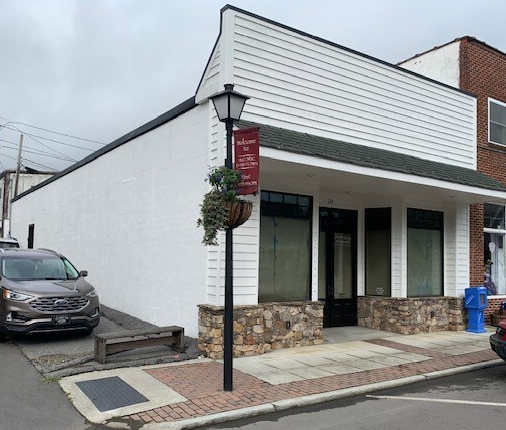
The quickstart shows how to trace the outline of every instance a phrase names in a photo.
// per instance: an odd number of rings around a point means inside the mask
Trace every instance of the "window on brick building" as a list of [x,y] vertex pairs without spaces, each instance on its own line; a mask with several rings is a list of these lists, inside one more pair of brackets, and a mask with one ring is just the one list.
[[490,281],[494,284],[494,289],[497,294],[506,295],[506,251],[505,247],[506,231],[506,215],[505,206],[492,204],[484,204],[484,263],[491,262],[492,264],[487,267]]
[[489,99],[489,142],[504,145],[506,145],[506,104],[495,100]]

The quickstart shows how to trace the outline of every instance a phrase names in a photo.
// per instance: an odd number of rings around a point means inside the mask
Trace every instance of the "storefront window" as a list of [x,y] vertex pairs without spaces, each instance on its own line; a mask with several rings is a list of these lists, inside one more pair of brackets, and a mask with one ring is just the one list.
[[263,191],[261,197],[260,244],[259,279],[259,302],[309,300],[310,296],[311,260],[311,231],[312,197]]
[[440,212],[408,208],[407,215],[407,222],[408,226],[407,237],[407,289],[408,297],[429,296],[439,296],[443,294],[443,213]]
[[488,270],[488,281],[490,283],[486,285],[490,294],[495,294],[506,295],[506,272],[505,233],[505,207],[501,205],[485,204],[484,209],[485,221],[484,223],[486,230],[484,234],[484,272]]
[[505,207],[500,205],[488,204],[484,205],[485,228],[501,229],[505,229]]
[[366,295],[391,296],[391,208],[372,208],[365,210],[365,265]]

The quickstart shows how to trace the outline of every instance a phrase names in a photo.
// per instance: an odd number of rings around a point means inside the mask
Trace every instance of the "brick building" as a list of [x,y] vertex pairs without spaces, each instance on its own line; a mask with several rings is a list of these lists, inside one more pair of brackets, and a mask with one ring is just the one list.
[[[477,166],[478,170],[506,185],[506,54],[472,37],[465,36],[404,61],[401,66],[475,95],[477,102],[476,132],[477,150]],[[491,277],[499,297],[489,300],[495,305],[506,299],[506,270],[505,237],[506,233],[505,216],[505,206],[485,203],[470,206],[470,285],[477,285],[483,283],[485,263],[490,259],[493,263],[491,267]]]

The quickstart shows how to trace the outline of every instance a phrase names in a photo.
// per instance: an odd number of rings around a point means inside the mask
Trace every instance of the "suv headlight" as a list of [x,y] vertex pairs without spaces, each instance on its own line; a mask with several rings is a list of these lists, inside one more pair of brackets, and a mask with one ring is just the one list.
[[95,290],[92,290],[92,291],[86,294],[86,296],[90,298],[94,298],[97,297],[97,294]]
[[10,290],[6,289],[3,289],[3,295],[4,299],[7,299],[17,301],[26,301],[32,298],[33,298],[33,296],[25,294]]

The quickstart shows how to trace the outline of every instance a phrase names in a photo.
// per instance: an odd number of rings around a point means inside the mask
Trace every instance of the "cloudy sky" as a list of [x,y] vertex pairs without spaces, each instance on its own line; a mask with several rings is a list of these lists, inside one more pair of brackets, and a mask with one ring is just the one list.
[[[20,132],[24,133],[23,165],[41,170],[63,169],[95,150],[154,118],[195,94],[196,88],[219,31],[220,10],[227,0],[0,0],[0,170],[15,167]],[[230,0],[230,4],[273,20],[389,62],[395,63],[464,35],[473,36],[506,53],[506,32],[504,28],[504,0]]]

